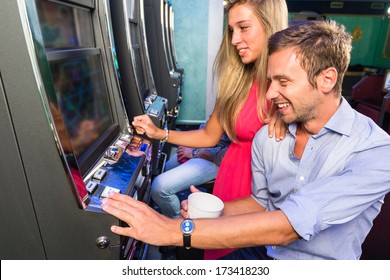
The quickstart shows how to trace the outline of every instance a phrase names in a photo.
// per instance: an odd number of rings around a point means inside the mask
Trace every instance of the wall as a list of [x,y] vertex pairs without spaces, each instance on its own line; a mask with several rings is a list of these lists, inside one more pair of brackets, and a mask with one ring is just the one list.
[[383,16],[364,16],[342,15],[329,15],[329,17],[346,26],[347,31],[351,33],[354,31],[361,35],[353,43],[353,48],[351,56],[351,65],[361,64],[367,66],[386,68],[390,68],[390,59],[386,59],[383,57],[384,43],[390,20]]
[[215,99],[214,91],[212,88],[211,74],[212,66],[216,52],[222,38],[223,6],[223,1],[207,0],[171,0],[172,5],[175,15],[175,42],[177,57],[180,66],[184,68],[183,98],[177,124],[198,124],[203,122],[208,118],[212,111]]

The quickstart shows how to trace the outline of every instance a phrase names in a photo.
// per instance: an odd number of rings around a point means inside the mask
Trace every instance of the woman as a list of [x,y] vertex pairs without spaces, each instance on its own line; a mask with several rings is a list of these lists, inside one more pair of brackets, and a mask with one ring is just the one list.
[[[225,132],[232,141],[221,163],[214,186],[213,193],[219,197],[225,202],[250,195],[252,174],[251,167],[251,145],[255,134],[266,122],[271,106],[266,102],[265,95],[267,84],[266,72],[268,51],[267,46],[267,41],[270,35],[279,30],[286,28],[288,24],[288,12],[285,0],[234,0],[229,2],[226,8],[228,15],[228,21],[223,40],[214,65],[214,69],[218,82],[218,91],[216,104],[212,115],[204,130],[184,131],[186,132],[162,130],[154,126],[149,117],[145,115],[135,117],[133,123],[139,133],[145,133],[152,138],[165,140],[173,144],[194,147],[209,147],[214,146]],[[205,250],[205,259],[216,259],[223,256],[233,250]],[[270,136],[274,128],[270,125]],[[277,131],[277,136],[282,134]]]

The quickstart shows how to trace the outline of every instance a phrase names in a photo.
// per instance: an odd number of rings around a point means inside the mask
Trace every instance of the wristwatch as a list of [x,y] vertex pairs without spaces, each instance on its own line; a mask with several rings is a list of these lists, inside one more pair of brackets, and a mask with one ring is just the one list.
[[193,149],[192,152],[192,158],[195,158],[197,154],[199,151],[198,149]]
[[183,220],[180,226],[183,236],[183,245],[186,249],[190,249],[191,247],[191,235],[194,230],[195,226],[193,221],[192,220],[192,219],[187,218]]

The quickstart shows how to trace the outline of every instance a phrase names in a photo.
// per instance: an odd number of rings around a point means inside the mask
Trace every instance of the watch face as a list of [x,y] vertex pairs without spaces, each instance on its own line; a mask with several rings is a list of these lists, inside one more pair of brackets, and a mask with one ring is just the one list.
[[189,219],[185,219],[181,224],[181,230],[184,234],[188,234],[192,233],[194,229],[194,225],[193,221]]

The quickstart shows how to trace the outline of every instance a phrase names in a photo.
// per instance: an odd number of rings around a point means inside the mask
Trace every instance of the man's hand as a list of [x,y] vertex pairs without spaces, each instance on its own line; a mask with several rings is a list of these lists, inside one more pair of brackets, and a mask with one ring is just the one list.
[[[187,212],[188,210],[188,199],[181,201],[181,208],[182,206],[181,213],[182,217],[185,218],[189,218],[189,216]],[[201,191],[194,186],[192,184],[190,187],[191,193],[198,192],[200,192]]]
[[[127,195],[115,193],[102,200],[102,209],[112,215],[128,224],[128,227],[123,227],[114,225],[111,227],[111,231],[119,235],[128,236],[146,243],[158,246],[174,245],[179,247],[182,243],[182,237],[179,231],[179,226],[182,219],[171,219],[160,214],[144,203],[134,199]],[[178,230],[177,234],[173,234],[172,230],[174,227]]]

